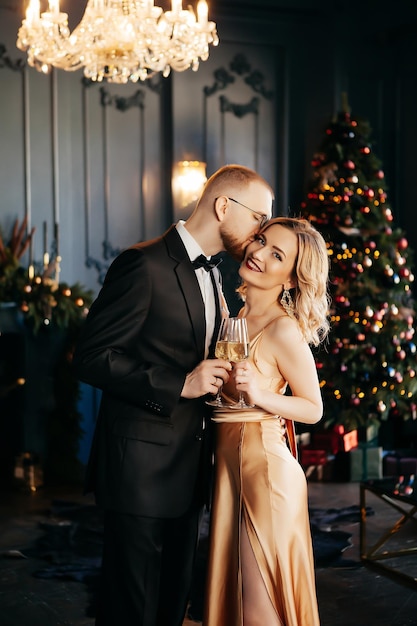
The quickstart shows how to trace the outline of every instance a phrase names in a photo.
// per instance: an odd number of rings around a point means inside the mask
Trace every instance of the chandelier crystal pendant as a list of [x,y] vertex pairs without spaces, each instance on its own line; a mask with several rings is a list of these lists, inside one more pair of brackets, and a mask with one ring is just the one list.
[[197,6],[197,17],[190,6],[186,11],[182,7],[182,0],[172,0],[172,9],[166,12],[154,4],[154,0],[88,0],[84,15],[71,34],[68,25],[68,14],[60,11],[59,0],[49,0],[48,11],[41,13],[40,0],[29,0],[25,18],[18,32],[17,47],[28,53],[28,64],[47,74],[52,67],[68,71],[83,69],[85,77],[95,81],[104,81],[118,83],[137,82],[160,72],[166,77],[172,71],[197,70],[200,62],[208,59],[210,44],[217,46],[219,42],[215,23],[208,20],[208,8],[206,0],[199,0]]

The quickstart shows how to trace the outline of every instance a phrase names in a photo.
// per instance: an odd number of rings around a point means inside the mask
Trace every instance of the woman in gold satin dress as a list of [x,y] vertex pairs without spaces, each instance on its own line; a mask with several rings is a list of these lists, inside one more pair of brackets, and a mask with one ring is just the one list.
[[250,340],[250,357],[233,365],[233,373],[223,390],[224,399],[233,400],[243,390],[247,401],[256,407],[249,409],[215,409],[215,478],[211,516],[210,545],[203,626],[319,626],[311,534],[308,513],[307,484],[303,470],[296,457],[294,422],[313,424],[322,418],[322,401],[316,367],[310,347],[324,340],[329,330],[328,311],[329,306],[328,287],[329,262],[325,243],[321,235],[308,221],[298,218],[280,217],[270,220],[247,250],[239,271],[243,283],[240,290],[245,304],[238,315],[247,318]]

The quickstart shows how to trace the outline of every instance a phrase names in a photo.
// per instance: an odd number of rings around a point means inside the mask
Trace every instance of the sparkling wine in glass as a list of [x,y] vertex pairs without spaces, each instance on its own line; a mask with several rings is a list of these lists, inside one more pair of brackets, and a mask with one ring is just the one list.
[[[215,357],[221,359],[230,360],[228,346],[229,340],[228,342],[232,327],[232,318],[223,318],[221,322],[217,339],[215,349]],[[206,404],[216,407],[229,407],[229,405],[224,403],[221,396],[222,388],[223,384],[218,389],[216,396],[213,400],[206,401]]]
[[[237,363],[248,358],[249,356],[249,338],[246,318],[229,318],[233,320],[233,326],[228,344],[228,358],[232,363]],[[254,405],[246,403],[243,392],[240,391],[238,401],[230,405],[229,408],[240,409],[253,408]]]

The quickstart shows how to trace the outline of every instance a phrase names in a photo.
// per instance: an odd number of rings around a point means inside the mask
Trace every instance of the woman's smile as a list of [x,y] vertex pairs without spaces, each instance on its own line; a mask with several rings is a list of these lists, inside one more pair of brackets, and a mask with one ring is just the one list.
[[249,270],[258,272],[262,272],[262,271],[256,262],[254,261],[252,257],[248,257],[248,258],[246,261],[246,266]]

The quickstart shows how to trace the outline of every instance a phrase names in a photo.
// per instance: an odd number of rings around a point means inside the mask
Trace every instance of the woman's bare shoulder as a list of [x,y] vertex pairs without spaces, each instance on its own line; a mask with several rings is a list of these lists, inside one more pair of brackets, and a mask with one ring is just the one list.
[[303,342],[302,334],[298,323],[296,319],[286,314],[276,317],[266,330],[269,337],[274,343],[287,344],[294,342],[298,343]]

